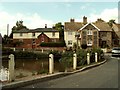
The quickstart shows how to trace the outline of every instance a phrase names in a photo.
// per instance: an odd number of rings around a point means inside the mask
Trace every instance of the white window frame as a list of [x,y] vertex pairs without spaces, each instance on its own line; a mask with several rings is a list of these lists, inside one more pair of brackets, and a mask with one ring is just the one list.
[[92,33],[93,35],[92,30],[88,30],[87,33],[87,35],[92,35]]
[[68,45],[72,45],[72,40],[68,40]]
[[33,31],[32,36],[33,37],[35,37],[35,33]]
[[70,32],[69,30],[68,35],[72,35],[73,34],[71,30]]
[[55,32],[52,32],[52,37],[55,37]]
[[88,40],[87,43],[88,46],[92,46],[93,41],[92,40]]
[[41,39],[42,42],[45,42],[45,40],[43,36]]
[[23,33],[20,33],[21,38],[23,35]]

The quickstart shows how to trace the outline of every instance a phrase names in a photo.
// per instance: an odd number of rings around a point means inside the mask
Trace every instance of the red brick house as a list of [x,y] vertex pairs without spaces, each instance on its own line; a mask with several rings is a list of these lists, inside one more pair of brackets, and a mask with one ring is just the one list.
[[18,42],[22,42],[22,45],[21,43],[20,47],[25,48],[35,48],[39,47],[40,43],[43,42],[58,42],[59,40],[59,31],[52,28],[48,28],[46,27],[44,28],[30,29],[14,30],[12,33],[13,33],[13,41],[14,43]]

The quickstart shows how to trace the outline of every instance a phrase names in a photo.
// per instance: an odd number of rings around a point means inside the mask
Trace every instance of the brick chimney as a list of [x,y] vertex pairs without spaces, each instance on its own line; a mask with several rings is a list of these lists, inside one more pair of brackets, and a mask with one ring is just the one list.
[[70,22],[74,22],[75,20],[71,18],[70,21]]
[[45,28],[47,28],[47,24],[45,24]]
[[87,24],[87,17],[84,16],[83,19],[83,24]]

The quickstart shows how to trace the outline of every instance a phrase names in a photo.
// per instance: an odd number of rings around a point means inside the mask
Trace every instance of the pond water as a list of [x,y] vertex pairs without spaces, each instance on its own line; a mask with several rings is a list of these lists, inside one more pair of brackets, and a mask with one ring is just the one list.
[[[36,59],[32,60],[24,59],[17,59],[19,60],[15,60],[15,69],[19,70],[18,69],[28,70],[32,72],[34,71],[47,70],[48,72],[49,66],[49,60],[47,59],[42,59],[38,60]],[[64,70],[64,66],[58,61],[54,61],[54,71],[59,72]],[[2,66],[5,68],[8,68],[8,60],[3,60],[2,62]]]

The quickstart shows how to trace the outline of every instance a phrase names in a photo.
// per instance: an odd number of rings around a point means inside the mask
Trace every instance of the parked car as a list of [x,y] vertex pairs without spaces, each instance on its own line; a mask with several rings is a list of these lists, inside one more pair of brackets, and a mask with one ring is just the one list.
[[112,50],[112,57],[120,57],[120,47],[114,47]]

